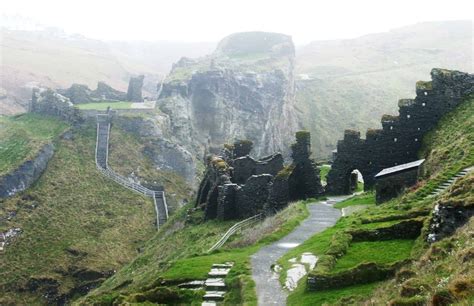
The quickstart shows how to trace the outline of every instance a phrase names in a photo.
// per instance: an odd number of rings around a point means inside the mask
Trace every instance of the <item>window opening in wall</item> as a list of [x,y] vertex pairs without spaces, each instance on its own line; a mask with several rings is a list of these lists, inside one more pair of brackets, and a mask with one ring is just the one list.
[[408,120],[411,116],[409,113],[407,116]]
[[424,94],[426,96],[429,94],[425,91]]
[[422,104],[423,107],[427,105],[426,104],[424,101]]
[[399,140],[396,138],[394,138],[393,141],[396,142]]

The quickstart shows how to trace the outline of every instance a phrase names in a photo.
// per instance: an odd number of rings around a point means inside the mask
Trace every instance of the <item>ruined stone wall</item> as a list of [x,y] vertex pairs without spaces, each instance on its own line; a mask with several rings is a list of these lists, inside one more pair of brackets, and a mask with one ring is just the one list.
[[416,160],[423,136],[434,127],[443,115],[452,110],[463,101],[463,97],[474,92],[474,75],[457,71],[452,71],[441,69],[433,69],[431,73],[432,81],[428,82],[419,81],[416,85],[416,99],[404,99],[399,101],[399,116],[384,115],[381,120],[383,129],[367,130],[366,139],[361,139],[359,131],[345,130],[344,139],[339,141],[337,145],[337,153],[331,170],[328,175],[327,192],[334,194],[346,194],[350,192],[350,173],[356,168],[363,174],[365,188],[371,188],[374,184],[374,176],[383,169]]
[[379,204],[388,200],[396,197],[402,193],[404,189],[409,187],[415,185],[418,179],[418,168],[417,168],[399,173],[378,178],[377,177],[375,185],[376,187],[376,203]]
[[145,76],[141,75],[137,77],[133,77],[130,79],[127,94],[127,99],[128,101],[137,102],[143,102],[142,91],[144,77]]
[[83,119],[80,115],[79,110],[75,109],[69,99],[50,89],[40,88],[33,89],[31,107],[30,111],[36,113],[56,117],[74,124],[83,121]]
[[[292,147],[293,164],[283,168],[283,156],[279,153],[257,160],[249,156],[240,156],[251,151],[251,142],[238,141],[232,145],[226,145],[219,156],[212,156],[208,158],[207,170],[200,185],[196,202],[196,206],[201,206],[205,212],[206,219],[212,219],[217,218],[221,220],[240,219],[247,218],[263,212],[267,215],[272,214],[286,207],[290,200],[298,200],[313,197],[323,193],[318,170],[310,156],[310,133],[302,131],[296,134],[297,141]],[[244,150],[240,144],[246,143]]]

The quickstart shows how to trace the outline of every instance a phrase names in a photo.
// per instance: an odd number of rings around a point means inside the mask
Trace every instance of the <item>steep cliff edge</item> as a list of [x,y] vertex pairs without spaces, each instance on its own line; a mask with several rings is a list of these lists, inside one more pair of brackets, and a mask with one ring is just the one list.
[[290,37],[282,34],[258,32],[235,33],[223,39],[212,55],[194,60],[183,58],[174,65],[170,74],[163,86],[157,105],[162,112],[169,116],[169,125],[172,132],[171,140],[182,145],[188,150],[200,156],[219,147],[224,143],[240,138],[252,140],[255,145],[255,155],[260,156],[276,151],[283,151],[291,141],[292,135],[297,128],[296,117],[294,111],[294,46]]

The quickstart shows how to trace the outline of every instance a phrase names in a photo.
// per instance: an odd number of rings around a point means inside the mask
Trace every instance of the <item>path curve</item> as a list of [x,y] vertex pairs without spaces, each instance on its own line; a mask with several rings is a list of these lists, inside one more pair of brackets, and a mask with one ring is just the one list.
[[260,250],[251,256],[252,276],[256,284],[256,290],[259,305],[286,305],[287,293],[281,286],[278,278],[278,274],[272,271],[271,266],[282,256],[290,250],[316,234],[334,225],[341,216],[340,210],[332,207],[332,205],[346,199],[351,196],[339,196],[335,197],[329,197],[327,201],[322,201],[307,205],[310,216],[306,219],[288,235],[277,241],[260,249]]

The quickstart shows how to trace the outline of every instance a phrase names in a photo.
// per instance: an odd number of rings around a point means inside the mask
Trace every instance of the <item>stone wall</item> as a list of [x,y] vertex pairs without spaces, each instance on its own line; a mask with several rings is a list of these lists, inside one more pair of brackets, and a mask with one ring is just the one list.
[[344,139],[338,142],[336,156],[331,170],[328,175],[328,181],[327,192],[334,194],[346,194],[350,192],[350,173],[356,168],[363,174],[365,188],[371,188],[374,184],[374,175],[382,169],[409,162],[418,159],[417,153],[421,146],[421,142],[425,134],[434,127],[443,115],[452,110],[463,101],[464,97],[474,92],[474,75],[457,71],[452,71],[441,69],[433,69],[431,73],[432,81],[428,82],[419,81],[416,85],[416,99],[404,99],[399,101],[399,116],[383,115],[382,120],[382,129],[369,129],[366,134],[366,139],[361,139],[359,131],[345,130]]
[[376,203],[379,204],[386,201],[396,197],[400,195],[403,191],[405,189],[411,186],[415,185],[418,179],[418,168],[413,169],[409,169],[409,170],[384,176],[379,178],[377,176],[375,185],[376,191]]
[[127,101],[127,94],[113,88],[109,85],[104,82],[98,82],[96,90],[91,90],[87,85],[79,84],[72,84],[70,88],[63,90],[59,89],[58,92],[64,96],[70,99],[73,104],[88,103],[92,102],[109,101]]
[[72,123],[78,123],[83,121],[79,111],[73,107],[73,105],[68,98],[63,96],[55,91],[50,89],[40,88],[33,89],[31,107],[30,111],[32,112],[50,116],[58,117],[59,118]]
[[205,210],[206,219],[218,218],[223,220],[247,218],[260,213],[272,214],[285,207],[290,200],[298,200],[316,196],[324,192],[320,182],[319,173],[313,161],[309,158],[310,136],[308,132],[298,132],[296,143],[292,146],[293,154],[293,163],[287,167],[283,167],[283,158],[280,153],[274,154],[259,160],[254,159],[248,155],[240,156],[251,151],[251,142],[238,141],[232,145],[226,145],[219,156],[211,156],[208,160],[207,170],[199,188],[196,204]]
[[131,77],[130,79],[128,88],[127,93],[127,99],[128,101],[137,102],[143,102],[142,91],[143,83],[144,79],[144,75],[141,75],[137,77]]

